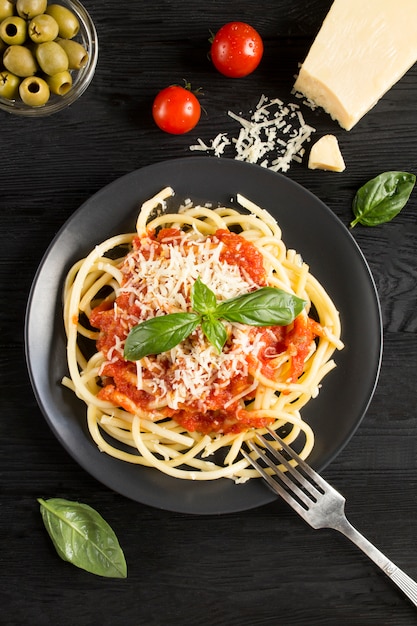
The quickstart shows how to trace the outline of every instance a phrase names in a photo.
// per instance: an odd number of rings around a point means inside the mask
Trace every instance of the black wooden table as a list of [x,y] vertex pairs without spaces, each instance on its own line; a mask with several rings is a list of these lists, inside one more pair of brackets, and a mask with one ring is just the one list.
[[[99,60],[94,80],[82,98],[66,110],[49,118],[25,119],[0,112],[1,142],[0,195],[2,292],[0,350],[2,389],[1,431],[0,572],[1,624],[10,625],[224,625],[405,625],[417,623],[417,611],[368,559],[334,531],[313,531],[279,500],[258,509],[218,516],[196,516],[155,509],[115,494],[80,468],[52,434],[35,401],[25,365],[23,324],[26,304],[36,269],[52,238],[75,210],[95,192],[124,174],[158,161],[192,155],[188,147],[200,138],[209,142],[218,132],[235,132],[237,126],[226,111],[249,111],[263,94],[290,102],[293,78],[331,4],[330,0],[193,1],[185,4],[162,0],[144,2],[84,0],[99,32]],[[352,232],[372,270],[381,302],[384,326],[384,351],[379,383],[366,415],[350,442],[323,473],[346,496],[348,518],[372,541],[411,576],[417,579],[417,423],[415,370],[417,354],[417,217],[417,192],[393,222],[372,228],[357,226]],[[417,69],[416,65],[351,132],[344,131],[320,110],[305,109],[305,119],[317,129],[316,137],[329,132],[337,135],[347,166],[343,174],[309,170],[305,162],[292,164],[286,175],[320,197],[347,227],[352,218],[351,205],[356,189],[383,170],[417,171]],[[36,498],[60,497],[82,501],[96,508],[114,528],[125,551],[129,572],[126,581],[98,578],[59,560],[45,531]],[[245,20],[257,28],[265,41],[264,61],[255,73],[241,80],[226,79],[214,70],[207,57],[209,32],[234,19]],[[158,89],[185,79],[203,90],[201,101],[205,111],[197,128],[184,136],[165,135],[152,123],[151,104]]]

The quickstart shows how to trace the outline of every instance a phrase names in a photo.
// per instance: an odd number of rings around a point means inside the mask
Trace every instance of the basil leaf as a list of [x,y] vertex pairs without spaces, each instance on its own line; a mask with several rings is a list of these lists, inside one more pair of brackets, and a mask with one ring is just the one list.
[[124,353],[125,359],[135,361],[152,354],[158,354],[168,351],[185,339],[201,324],[203,333],[220,353],[227,339],[227,330],[218,318],[223,318],[231,322],[237,322],[255,326],[286,325],[292,322],[305,306],[305,301],[280,289],[265,287],[253,292],[232,299],[217,303],[215,294],[198,278],[193,285],[191,292],[191,304],[198,313],[175,313],[152,318],[133,327],[126,338]]
[[408,201],[416,181],[416,176],[407,172],[395,171],[389,171],[381,174],[369,181],[358,190],[354,198],[352,207],[355,218],[350,224],[351,229],[358,223],[368,226],[375,226],[390,221],[398,214]]
[[193,332],[200,322],[200,316],[194,313],[174,313],[155,317],[141,323],[133,327],[130,331],[126,339],[124,350],[124,355],[125,359],[133,361],[139,360],[146,356],[153,354],[159,354],[168,351],[185,339]]
[[216,349],[220,354],[227,339],[227,331],[223,323],[213,317],[205,317],[202,321],[202,330],[204,334],[208,340]]
[[217,304],[216,297],[213,291],[198,278],[194,283],[191,290],[191,305],[194,310],[203,315],[212,313],[216,310]]
[[292,322],[295,318],[303,309],[306,303],[301,299],[280,289],[269,287],[264,287],[253,292],[224,301],[218,304],[216,311],[216,317],[221,317],[231,322],[236,322],[254,326],[287,325]]
[[127,570],[125,557],[114,532],[105,520],[89,505],[58,498],[46,500],[38,499],[41,513],[45,527],[60,557],[78,567],[96,575],[115,578],[127,578]]

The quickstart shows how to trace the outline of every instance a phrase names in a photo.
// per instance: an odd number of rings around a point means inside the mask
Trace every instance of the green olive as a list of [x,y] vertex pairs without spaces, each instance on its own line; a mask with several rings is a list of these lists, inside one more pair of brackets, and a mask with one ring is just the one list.
[[78,33],[80,26],[78,19],[70,10],[63,6],[56,4],[51,4],[46,7],[45,13],[52,16],[57,22],[59,26],[59,36],[66,39],[71,39]]
[[71,89],[72,85],[72,77],[70,71],[65,71],[58,73],[51,76],[46,76],[45,79],[49,87],[51,92],[57,95],[64,96]]
[[0,37],[6,44],[11,45],[15,44],[20,45],[24,43],[26,39],[27,35],[27,26],[26,21],[22,18],[18,16],[13,16],[5,19],[1,22],[0,27]]
[[6,69],[17,76],[22,77],[26,77],[33,76],[38,69],[35,57],[31,51],[24,46],[18,45],[11,45],[5,51],[3,57],[3,63]]
[[36,58],[40,67],[45,74],[51,75],[68,70],[68,58],[65,52],[58,43],[51,41],[39,44],[36,48]]
[[41,43],[49,41],[55,40],[58,35],[59,28],[57,22],[52,16],[45,14],[37,15],[30,21],[28,29],[29,35],[31,40],[37,43]]
[[16,4],[16,8],[18,15],[27,20],[31,20],[36,16],[44,13],[47,7],[47,0],[17,0]]
[[78,70],[86,64],[88,60],[88,53],[84,47],[78,42],[70,39],[65,39],[59,38],[55,40],[64,50],[68,56],[69,64],[69,69],[74,69]]
[[14,15],[14,3],[9,0],[0,0],[0,21],[6,18],[6,17],[10,17]]
[[20,78],[11,73],[7,71],[0,72],[0,96],[8,99],[12,100],[16,99],[19,90]]
[[37,76],[25,78],[19,86],[19,93],[21,98],[24,103],[30,106],[42,106],[49,100],[50,94],[50,90],[48,85],[45,80]]

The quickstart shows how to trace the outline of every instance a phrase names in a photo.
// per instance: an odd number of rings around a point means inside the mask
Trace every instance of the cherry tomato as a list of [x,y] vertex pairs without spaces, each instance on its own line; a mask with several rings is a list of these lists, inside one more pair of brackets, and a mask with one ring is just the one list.
[[199,121],[201,113],[201,107],[197,98],[189,89],[176,85],[172,85],[159,92],[154,100],[152,112],[154,120],[158,127],[164,131],[173,134],[181,134],[186,133],[193,129]]
[[256,30],[251,26],[242,22],[231,22],[224,25],[216,34],[213,39],[211,47],[211,58],[214,65],[218,71],[228,77],[237,78],[246,76],[255,70],[261,60],[263,53],[263,43],[262,39]]

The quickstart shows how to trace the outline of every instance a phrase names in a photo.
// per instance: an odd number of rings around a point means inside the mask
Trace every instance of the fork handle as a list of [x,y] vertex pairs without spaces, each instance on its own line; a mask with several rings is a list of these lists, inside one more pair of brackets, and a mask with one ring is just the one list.
[[352,525],[347,519],[344,522],[334,528],[341,532],[355,544],[372,560],[379,566],[382,570],[401,590],[411,601],[417,607],[417,583],[391,561],[367,539],[358,531]]

